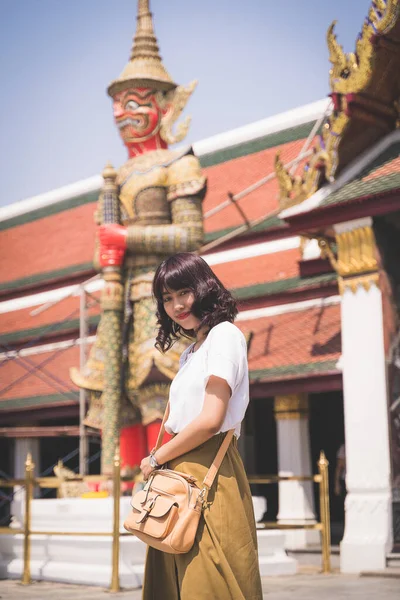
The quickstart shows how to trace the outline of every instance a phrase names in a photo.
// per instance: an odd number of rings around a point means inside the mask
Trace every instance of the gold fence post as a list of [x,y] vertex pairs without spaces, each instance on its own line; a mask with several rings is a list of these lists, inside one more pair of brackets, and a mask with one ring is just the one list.
[[31,533],[31,503],[33,492],[33,476],[34,464],[32,461],[32,457],[30,453],[28,453],[25,465],[25,504],[24,527],[24,565],[23,570],[22,585],[29,585],[31,582],[30,564],[31,552],[31,541],[30,537]]
[[120,491],[121,487],[120,466],[120,454],[119,447],[117,446],[114,458],[113,473],[113,498],[114,502],[113,509],[113,523],[112,546],[112,576],[110,590],[112,592],[120,592],[119,571],[119,554],[120,534],[119,530],[120,526]]
[[329,488],[328,469],[329,463],[323,451],[321,451],[318,463],[320,478],[319,488],[320,496],[320,505],[321,523],[322,527],[321,532],[322,549],[323,573],[331,573],[330,556],[331,537],[330,526]]

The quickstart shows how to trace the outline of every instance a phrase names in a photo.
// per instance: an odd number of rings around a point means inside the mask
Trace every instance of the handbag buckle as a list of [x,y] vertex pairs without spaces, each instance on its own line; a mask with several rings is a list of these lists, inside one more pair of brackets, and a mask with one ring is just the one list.
[[148,505],[143,507],[143,512],[145,513],[141,515],[140,519],[136,522],[137,524],[144,523],[147,519],[150,513],[154,506],[157,499],[160,495],[161,494],[157,494],[154,498],[151,499],[149,504]]
[[206,504],[206,499],[209,489],[205,486],[203,486],[198,496],[197,500],[202,506],[202,508],[205,508]]

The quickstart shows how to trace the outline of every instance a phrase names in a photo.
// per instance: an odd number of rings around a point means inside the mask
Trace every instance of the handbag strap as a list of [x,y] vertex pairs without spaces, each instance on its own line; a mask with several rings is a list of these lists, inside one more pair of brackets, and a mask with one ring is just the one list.
[[170,404],[168,400],[160,427],[160,428],[155,446],[151,452],[152,454],[154,453],[161,447],[165,432],[165,424],[169,416],[170,408]]
[[208,471],[203,481],[203,486],[209,490],[213,483],[221,464],[230,444],[234,434],[234,429],[227,432],[225,437],[213,461],[211,466]]
[[[203,486],[209,490],[213,483],[221,464],[230,444],[234,434],[234,429],[227,432],[225,437],[203,481]],[[161,447],[165,431],[165,423],[169,417],[170,407],[170,403],[168,401],[161,424],[155,447],[152,451],[153,454]]]

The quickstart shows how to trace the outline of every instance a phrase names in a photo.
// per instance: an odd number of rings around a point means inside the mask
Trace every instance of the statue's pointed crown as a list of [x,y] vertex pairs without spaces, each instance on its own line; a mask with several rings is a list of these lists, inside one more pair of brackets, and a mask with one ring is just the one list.
[[137,26],[136,33],[134,37],[130,59],[118,79],[112,82],[108,88],[109,95],[113,96],[120,91],[129,87],[148,87],[160,90],[170,90],[176,87],[176,85],[163,65],[154,31],[152,16],[150,11],[149,0],[138,0]]

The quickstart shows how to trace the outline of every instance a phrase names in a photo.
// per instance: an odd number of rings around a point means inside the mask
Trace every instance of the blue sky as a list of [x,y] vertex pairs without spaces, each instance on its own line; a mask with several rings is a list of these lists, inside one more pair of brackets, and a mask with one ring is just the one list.
[[[113,123],[111,102],[105,92],[108,83],[118,76],[127,61],[135,28],[136,0],[1,0],[0,45],[0,73],[2,92],[0,99],[1,129],[0,150],[3,170],[0,205],[8,204],[99,173],[109,159],[118,167],[127,157]],[[328,76],[329,66],[325,37],[327,28],[333,19],[338,19],[337,37],[347,51],[352,50],[370,5],[370,0],[151,0],[156,32],[165,65],[176,82],[184,84],[198,78],[199,84],[186,110],[194,118],[187,141],[192,142],[325,97],[329,92]]]

